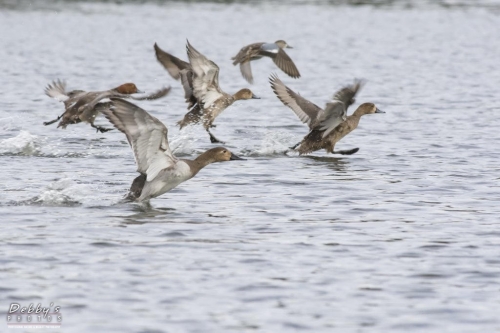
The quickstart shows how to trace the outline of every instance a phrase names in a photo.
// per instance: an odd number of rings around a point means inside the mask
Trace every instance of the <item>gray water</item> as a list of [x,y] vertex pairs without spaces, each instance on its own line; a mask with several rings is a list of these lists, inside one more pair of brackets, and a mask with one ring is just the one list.
[[[106,3],[0,2],[0,212],[3,230],[0,234],[0,313],[6,313],[11,303],[59,305],[63,316],[62,332],[500,332],[500,281],[499,128],[500,4],[496,1],[452,1],[429,4],[389,1],[383,6],[330,5],[328,1],[290,6],[280,2],[231,4],[162,2],[122,4]],[[41,124],[60,115],[64,106],[44,95],[43,89],[52,79],[65,79],[70,89],[105,90],[129,81],[149,92],[170,84],[173,91],[164,99],[137,103],[168,125],[172,148],[178,156],[191,159],[212,146],[203,130],[194,126],[180,132],[175,124],[186,111],[182,89],[155,60],[153,43],[184,59],[186,39],[220,66],[221,89],[231,93],[248,86],[230,60],[244,44],[284,39],[295,48],[288,51],[302,73],[301,80],[290,79],[267,58],[253,64],[255,84],[250,88],[263,99],[237,102],[218,118],[213,133],[247,161],[210,165],[191,180],[151,202],[150,206],[119,203],[136,174],[133,156],[123,134],[117,131],[101,134],[81,123],[63,130]],[[373,102],[387,114],[363,116],[359,128],[337,144],[337,149],[361,148],[352,156],[328,155],[320,151],[306,157],[284,152],[307,133],[307,127],[273,95],[267,80],[271,72],[277,72],[284,83],[322,107],[337,89],[359,77],[367,81],[351,111],[362,102]],[[0,323],[0,331],[7,331],[7,323]],[[109,127],[103,117],[97,123]]]

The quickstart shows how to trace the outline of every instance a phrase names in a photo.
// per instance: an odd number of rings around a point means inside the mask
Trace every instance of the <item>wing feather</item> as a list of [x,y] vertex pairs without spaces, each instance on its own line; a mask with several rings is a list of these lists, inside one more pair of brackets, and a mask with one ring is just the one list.
[[293,78],[299,78],[300,74],[297,68],[294,63],[291,59],[286,53],[283,49],[279,48],[279,49],[275,56],[272,57],[274,63],[284,72],[288,75]]
[[218,78],[219,72],[219,67],[212,61],[196,50],[188,41],[186,45],[188,57],[194,73],[193,80],[193,93],[196,98],[203,103],[203,108],[207,108],[224,95],[219,86],[219,82]]
[[153,180],[161,170],[174,166],[178,160],[172,153],[168,143],[168,131],[164,124],[141,108],[131,103],[121,99],[112,98],[112,108],[102,111],[105,116],[115,127],[126,135],[128,141],[132,148],[137,166],[137,171],[147,176],[147,181]]
[[240,70],[242,75],[248,83],[253,84],[253,79],[250,61],[244,61],[240,63]]
[[182,60],[162,50],[155,42],[154,46],[156,57],[157,59],[173,78],[177,80],[180,78],[180,71],[186,69],[190,69],[191,67],[189,63]]
[[290,107],[303,123],[307,124],[311,129],[316,125],[318,118],[322,116],[323,110],[318,106],[299,95],[289,88],[283,84],[276,74],[272,74],[270,77],[271,86],[274,92],[277,96],[286,106]]

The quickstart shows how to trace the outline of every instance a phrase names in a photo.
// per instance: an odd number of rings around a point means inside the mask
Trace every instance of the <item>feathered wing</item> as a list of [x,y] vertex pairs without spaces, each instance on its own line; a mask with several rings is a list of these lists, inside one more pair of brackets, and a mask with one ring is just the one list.
[[141,108],[131,103],[121,99],[112,98],[112,107],[102,111],[106,118],[119,130],[125,134],[134,154],[138,172],[147,176],[147,181],[153,180],[158,174],[162,170],[173,166],[178,160],[172,153],[168,143],[168,131],[164,124]]
[[277,96],[282,102],[284,104],[292,109],[302,122],[308,125],[311,130],[316,124],[318,120],[323,114],[323,110],[319,107],[313,103],[302,97],[286,86],[283,83],[276,74],[272,74],[270,77],[271,86],[274,92]]
[[356,80],[353,84],[345,87],[341,89],[334,94],[332,102],[327,103],[325,110],[316,129],[323,130],[323,137],[325,137],[340,124],[346,120],[348,107],[355,102],[354,98],[364,83],[360,80]]
[[174,79],[178,80],[180,78],[180,74],[181,70],[188,69],[191,67],[189,63],[182,60],[164,51],[155,43],[154,46],[156,57],[157,59]]
[[346,120],[346,110],[344,104],[340,102],[336,101],[335,102],[327,103],[324,113],[323,118],[319,124],[317,129],[324,131],[322,137],[326,137],[329,133],[339,125]]
[[188,57],[194,73],[193,80],[193,92],[198,101],[203,103],[203,108],[207,108],[220,98],[224,96],[224,93],[220,90],[218,77],[219,73],[219,67],[212,61],[196,50],[188,41],[186,45]]
[[248,83],[253,84],[253,79],[250,61],[244,61],[240,63],[240,70],[242,75]]
[[288,75],[293,78],[299,78],[300,74],[297,68],[294,63],[291,59],[286,53],[283,49],[279,48],[278,52],[272,57],[274,63],[284,72]]
[[181,77],[181,81],[185,94],[185,99],[187,104],[188,102],[188,109],[191,109],[198,102],[196,97],[194,96],[193,85],[193,78],[194,74],[192,70],[191,69],[187,70],[185,69],[180,72]]
[[172,87],[164,87],[154,92],[149,95],[137,97],[133,96],[131,96],[129,97],[135,100],[155,100],[161,98],[165,96],[170,92],[171,88]]
[[66,82],[62,81],[58,79],[47,85],[45,89],[45,94],[50,97],[62,102],[66,101],[69,97],[67,93],[66,92]]

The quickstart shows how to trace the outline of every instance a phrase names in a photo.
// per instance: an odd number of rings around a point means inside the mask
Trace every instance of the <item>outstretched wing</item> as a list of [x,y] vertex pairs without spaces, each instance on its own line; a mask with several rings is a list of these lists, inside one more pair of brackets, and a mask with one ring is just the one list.
[[185,93],[185,99],[187,104],[188,102],[188,109],[191,109],[198,101],[196,97],[194,96],[193,85],[193,78],[194,74],[192,70],[190,69],[188,70],[183,70],[180,72],[182,85]]
[[278,48],[278,52],[272,57],[273,61],[280,69],[291,77],[294,78],[299,78],[300,74],[297,68],[294,63],[284,50],[280,48]]
[[66,101],[69,97],[67,93],[66,92],[66,82],[59,79],[57,79],[50,84],[49,83],[45,89],[45,94],[50,97],[62,102]]
[[190,64],[162,50],[155,42],[154,46],[156,57],[157,59],[169,73],[174,79],[178,80],[180,77],[180,71],[184,69],[190,69]]
[[283,83],[276,74],[272,74],[269,79],[273,90],[282,103],[291,108],[303,123],[306,123],[309,127],[311,129],[317,124],[317,119],[323,115],[323,110],[319,107],[313,103],[302,97],[286,86]]
[[131,99],[138,100],[155,100],[161,98],[165,96],[170,92],[171,88],[172,87],[164,87],[154,92],[149,95],[137,97],[133,96],[130,96]]
[[242,75],[248,83],[253,84],[253,79],[250,61],[245,61],[240,63],[240,70]]
[[112,104],[111,108],[102,111],[106,118],[119,130],[125,134],[134,154],[138,172],[147,176],[147,181],[153,180],[158,174],[162,170],[173,166],[178,160],[172,153],[168,143],[168,131],[164,124],[141,108],[131,103],[121,99],[112,98]]
[[354,98],[364,83],[360,80],[356,80],[353,84],[345,87],[338,91],[334,94],[332,102],[327,103],[324,114],[319,120],[320,122],[317,129],[324,130],[323,137],[325,137],[334,129],[340,124],[346,120],[348,107],[355,102]]
[[223,92],[220,90],[218,77],[219,73],[219,67],[212,61],[196,50],[188,41],[186,45],[188,57],[194,73],[193,82],[193,93],[196,98],[203,103],[203,107],[206,108],[210,107],[215,101],[224,96]]

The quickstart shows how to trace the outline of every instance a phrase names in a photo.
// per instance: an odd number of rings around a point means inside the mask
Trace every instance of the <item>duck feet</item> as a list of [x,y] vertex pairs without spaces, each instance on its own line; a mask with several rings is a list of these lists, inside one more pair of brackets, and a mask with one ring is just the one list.
[[59,116],[55,119],[51,121],[45,122],[43,122],[43,125],[48,126],[46,125],[50,125],[60,120],[62,116],[63,115]]
[[294,150],[302,143],[300,142],[296,144],[292,147],[288,147],[293,150]]
[[226,143],[216,138],[211,132],[207,131],[210,136],[210,139],[211,143],[219,143],[224,144]]
[[333,154],[350,155],[354,154],[359,151],[359,148],[352,148],[354,149],[344,150],[334,151]]
[[96,128],[96,132],[104,133],[112,130],[112,128],[105,128],[100,126],[96,126],[93,124],[90,125],[94,128]]

